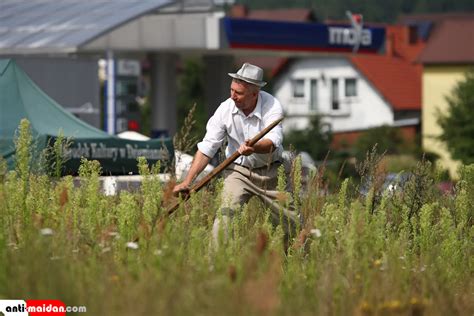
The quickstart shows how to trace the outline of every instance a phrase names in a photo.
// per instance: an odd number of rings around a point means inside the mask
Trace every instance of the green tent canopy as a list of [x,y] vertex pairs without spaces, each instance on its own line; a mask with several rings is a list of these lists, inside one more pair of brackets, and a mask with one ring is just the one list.
[[9,167],[13,167],[15,151],[14,144],[14,137],[21,120],[26,117],[30,122],[35,145],[34,152],[38,153],[48,146],[52,144],[61,131],[65,138],[73,140],[65,152],[66,162],[64,174],[77,174],[80,163],[82,157],[92,160],[98,160],[101,164],[104,174],[120,175],[124,174],[137,173],[137,158],[141,156],[145,157],[151,165],[160,161],[162,169],[168,166],[173,157],[173,148],[171,139],[155,139],[144,141],[127,140],[111,135],[84,122],[72,115],[40,89],[12,59],[0,59],[0,155],[7,160]]

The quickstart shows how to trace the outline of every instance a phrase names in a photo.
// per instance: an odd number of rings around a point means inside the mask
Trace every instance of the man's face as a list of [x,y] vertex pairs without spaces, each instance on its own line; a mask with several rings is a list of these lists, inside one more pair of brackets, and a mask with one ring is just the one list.
[[231,84],[230,91],[230,96],[231,98],[239,109],[245,112],[248,111],[252,112],[255,106],[256,106],[256,102],[258,94],[258,89],[249,84],[239,81],[233,80]]

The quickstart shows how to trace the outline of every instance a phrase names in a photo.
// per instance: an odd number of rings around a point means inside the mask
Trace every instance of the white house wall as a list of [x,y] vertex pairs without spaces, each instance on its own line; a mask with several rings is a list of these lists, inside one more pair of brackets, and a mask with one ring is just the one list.
[[[309,116],[316,114],[324,115],[324,121],[330,124],[333,132],[356,131],[387,124],[393,125],[393,111],[391,107],[365,78],[354,67],[345,57],[331,58],[321,58],[304,59],[292,62],[284,74],[280,75],[274,85],[274,94],[282,103],[286,116],[283,126],[285,132],[294,129],[306,129],[309,124]],[[332,110],[331,100],[331,79],[339,79],[340,110]],[[356,78],[357,96],[345,97],[344,82],[345,78]],[[310,79],[317,79],[317,110],[310,110]],[[304,98],[293,98],[293,79],[304,79]]]

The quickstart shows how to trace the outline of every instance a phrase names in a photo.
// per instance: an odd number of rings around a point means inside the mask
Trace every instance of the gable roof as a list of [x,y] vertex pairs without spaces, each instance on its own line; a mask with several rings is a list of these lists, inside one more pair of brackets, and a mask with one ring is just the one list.
[[355,55],[347,57],[352,63],[374,86],[392,106],[394,110],[398,111],[407,110],[421,110],[421,65],[416,65],[404,60],[400,58],[385,56],[369,56]]
[[474,63],[474,14],[471,19],[447,20],[440,22],[438,26],[436,27],[425,48],[420,55],[418,60],[424,64],[435,63],[444,63],[453,64],[470,63]]
[[474,62],[474,12],[450,12],[448,13],[425,14],[411,15],[403,15],[398,20],[401,24],[418,26],[420,35],[427,41],[426,47],[418,57],[417,61],[425,64],[433,63],[460,64],[468,63],[470,64]]
[[446,20],[455,20],[468,19],[472,19],[474,15],[474,11],[472,12],[457,12],[437,13],[413,14],[401,15],[397,20],[398,23],[405,24],[413,24],[419,22],[440,22]]

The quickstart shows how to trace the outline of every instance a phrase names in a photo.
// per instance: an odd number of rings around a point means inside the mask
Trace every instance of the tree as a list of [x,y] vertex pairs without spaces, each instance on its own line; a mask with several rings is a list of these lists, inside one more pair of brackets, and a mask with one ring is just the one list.
[[403,152],[404,140],[398,129],[387,125],[381,126],[369,129],[363,132],[357,140],[353,148],[355,157],[360,160],[363,160],[366,156],[366,154],[372,150],[375,144],[377,144],[376,150],[378,154],[386,153],[387,154],[399,154]]
[[[188,134],[189,139],[202,139],[206,131],[206,124],[208,117],[205,107],[204,94],[204,80],[202,75],[204,72],[204,66],[200,60],[191,58],[184,61],[182,70],[178,78],[178,98],[177,102],[178,114],[178,130],[181,130],[188,117],[189,112],[195,107],[192,113],[192,117],[193,125],[189,135]],[[196,149],[194,145],[194,150]]]
[[306,151],[316,160],[323,160],[327,154],[332,140],[332,135],[329,129],[324,128],[320,116],[313,116],[311,119],[309,128],[302,130],[294,130],[285,135],[284,140],[284,144],[286,148],[291,144],[297,151]]
[[449,107],[446,113],[441,113],[438,109],[437,117],[437,121],[442,130],[442,134],[437,138],[446,144],[449,152],[454,159],[459,160],[466,164],[474,163],[474,74],[474,69],[466,73],[465,78],[457,84],[450,95],[446,97]]

